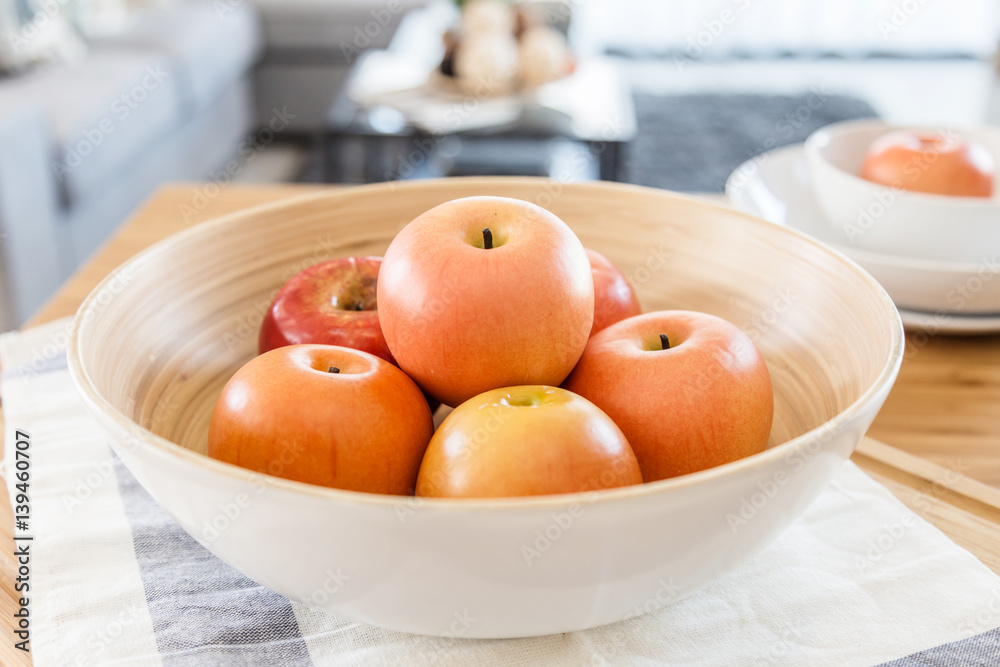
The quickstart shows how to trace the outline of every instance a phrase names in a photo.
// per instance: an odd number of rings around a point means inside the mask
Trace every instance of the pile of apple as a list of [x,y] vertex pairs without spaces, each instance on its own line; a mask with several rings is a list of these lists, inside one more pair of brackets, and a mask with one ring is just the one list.
[[[764,450],[772,427],[773,395],[767,366],[751,339],[733,324],[712,315],[687,311],[641,312],[636,295],[621,273],[605,257],[586,249],[567,224],[545,209],[523,201],[496,197],[471,197],[443,203],[414,219],[394,238],[383,258],[342,258],[316,265],[297,275],[278,292],[260,330],[260,354],[238,370],[225,387],[211,416],[209,455],[249,469],[307,483],[364,492],[441,497],[505,497],[590,491],[650,482],[710,468]],[[454,408],[435,431],[432,413],[438,402]]]

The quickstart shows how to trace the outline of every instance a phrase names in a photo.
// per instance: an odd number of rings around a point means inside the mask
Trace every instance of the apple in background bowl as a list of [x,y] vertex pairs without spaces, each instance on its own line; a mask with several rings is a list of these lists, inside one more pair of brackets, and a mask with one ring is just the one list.
[[880,184],[923,193],[971,197],[990,197],[994,192],[995,158],[985,146],[961,138],[923,132],[900,130],[886,134],[873,142],[866,155],[860,171],[861,178]]
[[595,296],[594,319],[590,336],[616,322],[643,313],[639,301],[629,282],[617,267],[603,255],[591,249],[586,249],[591,266],[594,283]]
[[591,402],[564,389],[544,386],[518,386],[488,391],[465,402],[448,415],[431,440],[421,465],[416,490],[418,496],[457,498],[473,498],[530,496],[580,492],[640,484],[643,480],[635,455],[621,431],[612,420]]
[[594,317],[594,283],[587,255],[575,233],[557,216],[530,202],[503,197],[479,196],[456,199],[439,205],[416,217],[395,236],[385,253],[377,288],[381,328],[394,359],[423,389],[446,405],[456,406],[478,394],[495,388],[530,384],[559,385],[573,369],[588,340]]
[[249,360],[226,384],[213,410],[208,437],[208,453],[211,457],[255,471],[297,481],[346,490],[399,495],[412,494],[422,457],[433,432],[432,413],[420,389],[398,368],[374,355],[348,348],[323,345],[283,346]]
[[752,340],[741,329],[721,318],[703,313],[684,311],[661,311],[633,317],[613,325],[591,338],[580,361],[563,386],[591,401],[609,415],[622,430],[634,450],[646,483],[703,470],[764,451],[770,434],[774,409],[772,386],[767,366]]
[[395,363],[381,331],[377,309],[376,287],[382,259],[378,257],[347,257],[326,261],[307,268],[294,276],[276,294],[262,322],[258,346],[260,354],[282,346],[301,344],[322,344],[349,347],[373,354],[391,363]]

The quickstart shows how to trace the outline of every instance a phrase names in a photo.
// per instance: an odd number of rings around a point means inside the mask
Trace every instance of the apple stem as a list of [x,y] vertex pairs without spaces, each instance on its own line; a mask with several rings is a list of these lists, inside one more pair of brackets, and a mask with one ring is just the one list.
[[487,227],[482,230],[484,245],[484,249],[488,250],[493,248],[493,238],[491,230]]
[[659,334],[662,351],[663,350],[670,350],[670,343],[667,334]]
[[338,367],[330,366],[328,370],[329,373],[340,373],[340,369]]

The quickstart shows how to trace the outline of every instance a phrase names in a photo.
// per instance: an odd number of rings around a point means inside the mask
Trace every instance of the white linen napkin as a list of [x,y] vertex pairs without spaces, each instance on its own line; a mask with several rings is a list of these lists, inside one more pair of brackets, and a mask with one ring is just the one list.
[[[1000,578],[893,497],[891,493],[849,462],[811,508],[767,550],[720,581],[644,616],[589,631],[518,640],[472,640],[413,636],[351,622],[288,601],[221,563],[180,530],[125,469],[85,411],[67,372],[64,351],[70,324],[65,320],[0,338],[0,393],[5,423],[5,473],[7,488],[24,524],[15,532],[18,548],[28,549],[28,647],[36,665],[398,665],[443,664],[562,665],[741,664],[868,665],[896,659],[899,665],[995,664],[1000,650]],[[26,476],[29,503],[17,497]]]

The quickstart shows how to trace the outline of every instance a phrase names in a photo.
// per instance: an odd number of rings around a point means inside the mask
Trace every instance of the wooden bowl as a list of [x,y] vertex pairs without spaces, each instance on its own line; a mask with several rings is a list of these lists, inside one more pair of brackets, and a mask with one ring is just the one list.
[[[724,208],[652,189],[602,183],[566,185],[536,178],[474,178],[377,185],[326,192],[247,210],[191,228],[135,256],[94,290],[78,313],[69,355],[73,379],[126,465],[181,526],[219,557],[254,579],[291,599],[381,627],[426,634],[446,634],[457,612],[476,618],[465,637],[518,637],[579,630],[647,612],[706,584],[764,548],[816,498],[868,428],[894,381],[902,356],[902,328],[893,303],[877,283],[852,262],[803,235]],[[204,456],[211,407],[228,377],[254,354],[258,326],[274,292],[301,268],[336,256],[382,253],[395,234],[417,214],[452,198],[485,194],[520,198],[540,204],[564,219],[587,245],[605,254],[630,277],[646,310],[695,309],[725,317],[751,333],[768,362],[775,391],[774,427],[768,451],[730,464],[671,480],[597,493],[517,499],[464,501],[403,498],[325,489],[255,473]],[[348,579],[334,586],[328,573],[340,571]]]

